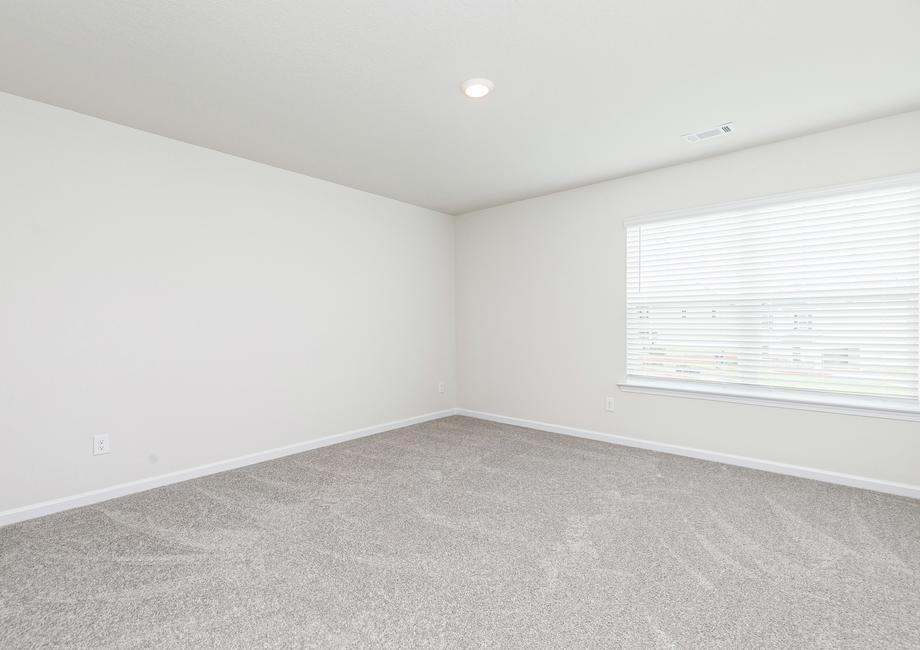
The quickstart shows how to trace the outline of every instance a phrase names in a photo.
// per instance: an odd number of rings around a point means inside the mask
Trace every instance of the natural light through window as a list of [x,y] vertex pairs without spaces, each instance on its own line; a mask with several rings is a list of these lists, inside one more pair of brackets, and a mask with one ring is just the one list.
[[920,308],[920,176],[910,176],[627,222],[627,386],[708,392],[918,413],[920,375],[918,359]]

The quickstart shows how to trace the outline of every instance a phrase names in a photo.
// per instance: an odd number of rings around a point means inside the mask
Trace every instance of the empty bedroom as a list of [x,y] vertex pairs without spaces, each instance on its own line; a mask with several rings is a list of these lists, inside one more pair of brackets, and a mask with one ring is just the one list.
[[285,648],[920,648],[920,3],[913,0],[721,0],[640,2],[615,0],[231,0],[0,0],[0,649]]

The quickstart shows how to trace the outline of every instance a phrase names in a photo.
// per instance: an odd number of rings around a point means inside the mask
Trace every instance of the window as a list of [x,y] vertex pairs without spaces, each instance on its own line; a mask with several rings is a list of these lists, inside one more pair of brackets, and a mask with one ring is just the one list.
[[627,221],[627,378],[623,388],[726,396],[744,401],[780,400],[786,403],[873,410],[888,417],[920,417],[920,184],[920,174],[843,187]]

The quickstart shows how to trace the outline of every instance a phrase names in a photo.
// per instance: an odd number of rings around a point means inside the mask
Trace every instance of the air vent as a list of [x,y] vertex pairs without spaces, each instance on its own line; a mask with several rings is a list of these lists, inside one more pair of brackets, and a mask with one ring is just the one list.
[[712,139],[733,133],[736,130],[734,124],[730,122],[719,126],[683,135],[684,139],[689,142],[697,142]]

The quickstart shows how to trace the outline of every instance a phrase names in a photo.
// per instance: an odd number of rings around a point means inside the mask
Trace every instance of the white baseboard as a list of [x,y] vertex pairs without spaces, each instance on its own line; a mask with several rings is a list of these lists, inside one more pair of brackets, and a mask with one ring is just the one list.
[[920,499],[920,486],[887,481],[694,448],[518,418],[464,409],[447,409],[440,411],[319,438],[126,483],[16,508],[0,512],[0,526],[95,503],[207,475],[225,471],[277,458],[453,415],[463,415],[489,421],[700,459],[903,496]]
[[456,414],[456,408],[440,411],[310,440],[190,468],[65,497],[45,501],[0,512],[0,527],[5,525],[103,501],[207,475],[225,471],[375,434],[441,418]]
[[771,461],[630,437],[587,430],[513,417],[464,409],[456,409],[456,414],[506,424],[633,447],[733,465],[880,492],[920,499],[920,485],[905,484]]

